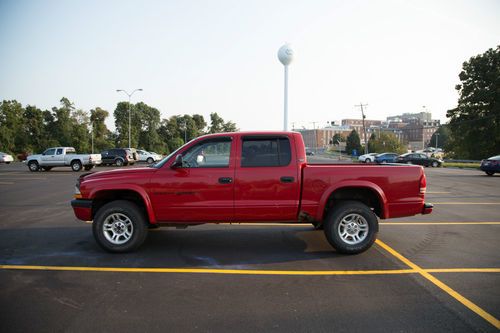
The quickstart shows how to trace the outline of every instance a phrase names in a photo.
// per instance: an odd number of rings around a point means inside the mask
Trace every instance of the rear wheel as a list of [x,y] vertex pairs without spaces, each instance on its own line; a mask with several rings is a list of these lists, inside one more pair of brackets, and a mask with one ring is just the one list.
[[485,173],[489,176],[493,176],[494,174],[494,172],[492,171],[485,171]]
[[116,200],[108,203],[100,208],[95,217],[93,223],[93,234],[98,244],[104,249],[110,252],[127,252],[135,250],[143,243],[146,238],[148,230],[144,216],[139,209],[133,202],[122,200]]
[[120,167],[124,165],[124,161],[121,159],[116,159],[115,162],[116,166],[119,166]]
[[368,158],[366,158],[365,161],[365,163],[369,163],[372,161]]
[[39,170],[39,165],[37,161],[31,161],[28,163],[28,167],[31,172],[35,172]]
[[154,161],[154,159],[150,157],[148,157],[146,161],[148,164],[152,164]]
[[328,215],[324,223],[324,232],[329,243],[340,253],[351,254],[355,254],[363,252],[370,248],[376,239],[378,231],[378,221],[376,216],[369,207],[362,203],[357,201],[345,201],[339,203]]
[[81,170],[82,169],[82,165],[80,161],[76,160],[75,160],[71,162],[71,167],[73,171],[77,172]]
[[431,164],[432,167],[438,167],[439,163],[437,161],[433,161]]

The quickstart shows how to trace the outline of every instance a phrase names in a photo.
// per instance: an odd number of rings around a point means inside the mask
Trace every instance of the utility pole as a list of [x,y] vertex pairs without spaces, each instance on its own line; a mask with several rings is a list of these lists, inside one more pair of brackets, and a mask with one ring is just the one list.
[[365,154],[369,153],[368,152],[368,142],[366,138],[366,133],[365,120],[366,116],[364,115],[364,111],[363,107],[365,107],[369,105],[367,104],[362,104],[361,101],[359,105],[355,105],[355,107],[360,107],[362,115],[362,121],[364,138],[365,146]]
[[436,138],[436,147],[435,147],[437,151],[438,147],[438,139],[440,134],[436,132],[435,134]]

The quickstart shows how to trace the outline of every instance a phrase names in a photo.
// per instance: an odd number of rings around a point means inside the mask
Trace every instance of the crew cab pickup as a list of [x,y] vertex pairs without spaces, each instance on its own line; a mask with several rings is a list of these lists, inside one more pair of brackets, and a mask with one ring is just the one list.
[[54,147],[46,150],[41,154],[33,155],[29,155],[25,161],[30,171],[34,172],[42,169],[46,171],[50,171],[54,167],[70,166],[73,171],[79,171],[83,168],[88,171],[97,165],[101,164],[101,154],[76,154],[76,150],[72,147]]
[[376,165],[344,164],[312,165],[307,163],[302,134],[295,132],[238,132],[207,135],[194,139],[151,167],[107,171],[85,174],[79,177],[75,190],[75,198],[71,203],[77,218],[86,221],[93,221],[93,234],[98,244],[107,251],[124,252],[137,249],[145,240],[148,228],[158,226],[173,226],[182,227],[204,223],[255,222],[311,223],[317,228],[323,228],[327,239],[337,252],[351,254],[360,253],[370,248],[378,234],[378,218],[384,219],[432,213],[432,205],[424,203],[426,187],[426,178],[422,167],[409,165]]

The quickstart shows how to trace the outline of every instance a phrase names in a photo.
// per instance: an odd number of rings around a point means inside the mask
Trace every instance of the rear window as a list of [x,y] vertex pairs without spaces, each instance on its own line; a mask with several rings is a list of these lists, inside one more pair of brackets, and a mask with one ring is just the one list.
[[288,138],[280,137],[271,138],[267,137],[243,137],[241,167],[276,167],[289,165],[291,160],[291,152],[290,143]]

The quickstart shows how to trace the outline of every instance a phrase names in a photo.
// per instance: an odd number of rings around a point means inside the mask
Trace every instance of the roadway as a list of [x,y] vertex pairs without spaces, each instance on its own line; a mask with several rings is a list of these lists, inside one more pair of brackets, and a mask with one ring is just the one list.
[[136,253],[110,254],[102,251],[94,241],[90,224],[76,220],[69,204],[78,174],[64,168],[32,173],[23,164],[0,165],[0,326],[2,332],[106,331],[253,332],[259,331],[296,332],[411,331],[498,332],[500,316],[500,175],[489,177],[476,170],[426,168],[428,183],[428,201],[436,204],[432,215],[381,221],[378,243],[365,253],[353,256],[339,255],[332,251],[323,234],[307,225],[203,225],[182,230],[165,228],[151,230],[145,243]]

